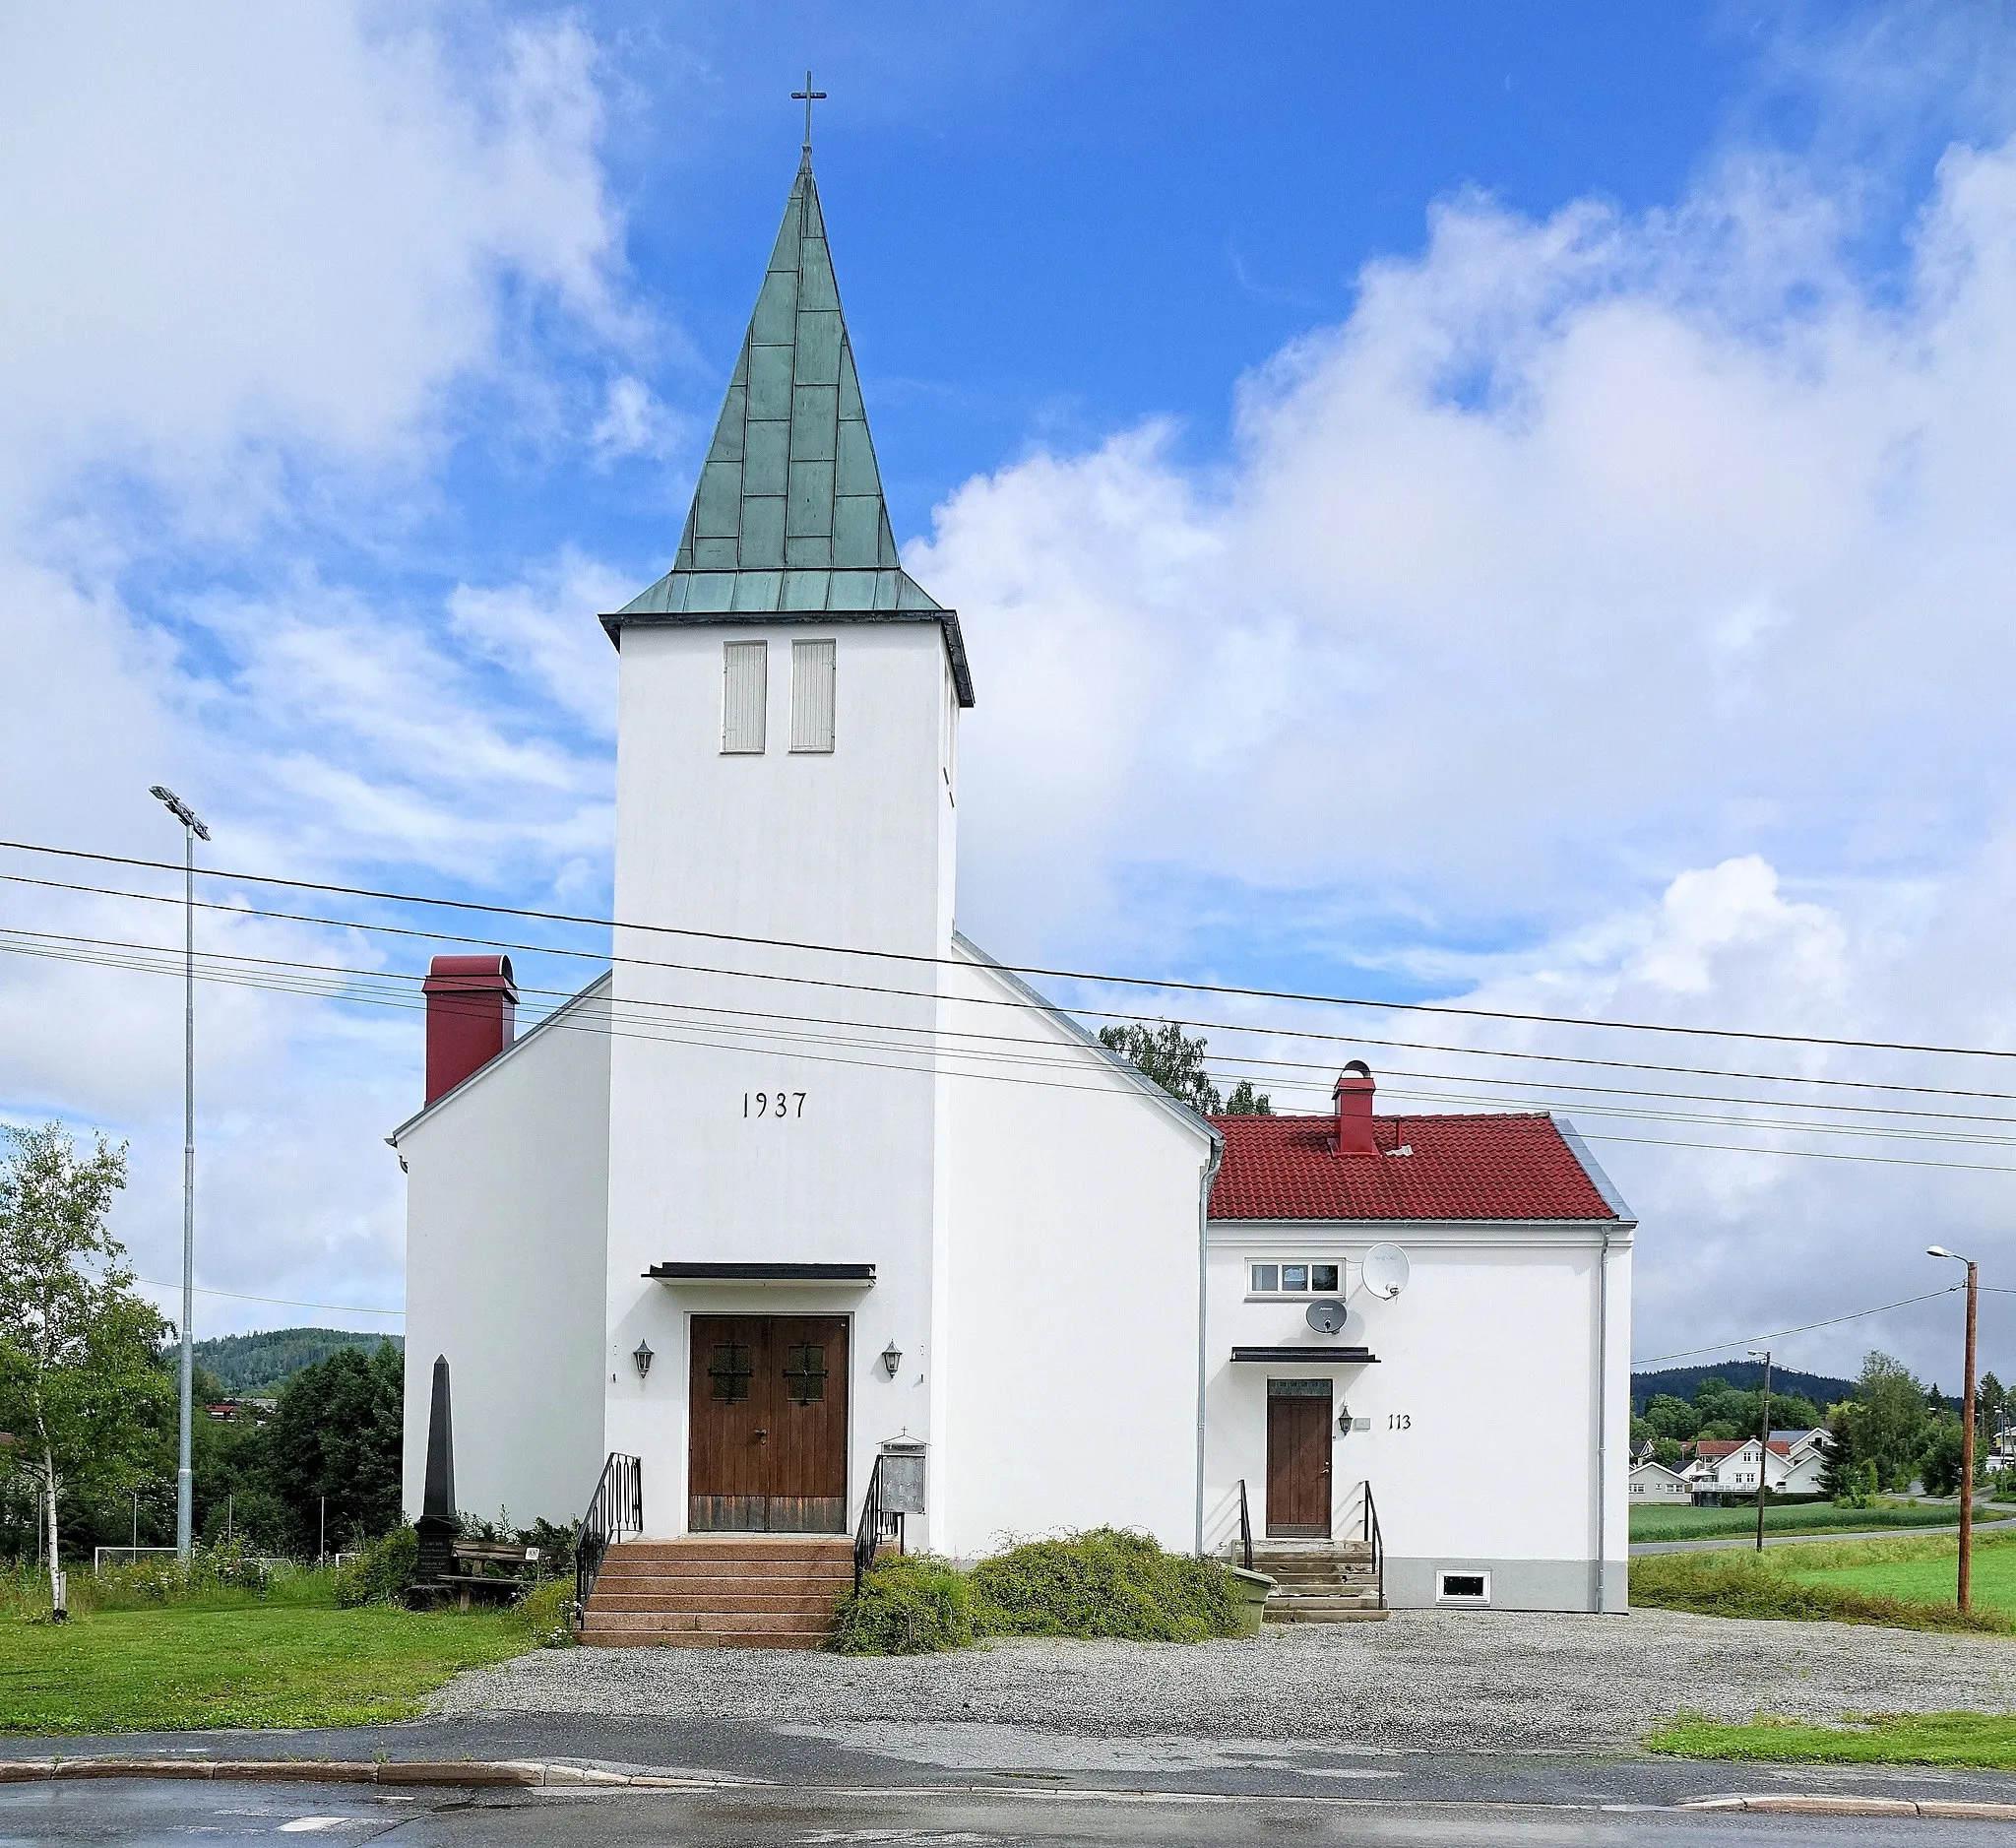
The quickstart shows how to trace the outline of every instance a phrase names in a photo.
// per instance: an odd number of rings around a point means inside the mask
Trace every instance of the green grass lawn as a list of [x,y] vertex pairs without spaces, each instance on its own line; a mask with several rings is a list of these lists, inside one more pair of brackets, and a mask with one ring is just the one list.
[[[1862,1509],[1845,1508],[1828,1501],[1766,1507],[1766,1535],[1830,1531],[1869,1531],[1888,1528],[1932,1527],[1958,1524],[1957,1505],[1943,1507],[1887,1501]],[[1697,1539],[1754,1533],[1756,1517],[1754,1506],[1633,1506],[1629,1511],[1629,1541],[1642,1542]]]
[[[1787,1551],[1775,1561],[1784,1572],[1801,1582],[1925,1605],[1952,1604],[1957,1590],[1957,1536],[1886,1539],[1876,1542],[1826,1544]],[[1981,1535],[1976,1542],[1972,1578],[1972,1600],[1978,1609],[2003,1612],[2016,1620],[2016,1548],[2009,1537]]]
[[1732,1617],[1891,1625],[1904,1627],[2016,1633],[2016,1534],[1984,1534],[1976,1543],[1974,1611],[1963,1617],[1954,1603],[1957,1537],[1902,1535],[1855,1542],[1817,1542],[1757,1553],[1741,1549],[1720,1552],[1640,1556],[1629,1562],[1632,1603]]
[[337,1610],[325,1579],[277,1588],[263,1598],[232,1592],[145,1608],[95,1610],[58,1626],[0,1614],[0,1733],[74,1734],[147,1730],[361,1724],[410,1717],[425,1695],[461,1670],[495,1663],[534,1646],[528,1619],[521,1611],[413,1613],[388,1605]]
[[1929,1764],[1959,1768],[2016,1769],[2016,1715],[1961,1712],[1917,1715],[1874,1715],[1837,1727],[1766,1718],[1735,1726],[1683,1715],[1647,1737],[1646,1745],[1657,1752],[1691,1757],[1835,1763]]

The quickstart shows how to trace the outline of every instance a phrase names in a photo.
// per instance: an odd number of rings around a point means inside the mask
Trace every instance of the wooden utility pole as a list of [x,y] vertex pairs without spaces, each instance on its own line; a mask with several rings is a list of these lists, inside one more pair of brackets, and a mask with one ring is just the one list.
[[1958,1609],[1964,1613],[1970,1611],[1973,1527],[1973,1495],[1976,1449],[1978,1262],[1936,1245],[1927,1247],[1927,1255],[1963,1263],[1966,1267],[1965,1360],[1962,1416],[1963,1425],[1957,1592]]
[[1763,1368],[1760,1419],[1760,1455],[1757,1500],[1756,1552],[1764,1551],[1769,1450],[1770,1446],[1771,1352],[1767,1350],[1761,1352]]

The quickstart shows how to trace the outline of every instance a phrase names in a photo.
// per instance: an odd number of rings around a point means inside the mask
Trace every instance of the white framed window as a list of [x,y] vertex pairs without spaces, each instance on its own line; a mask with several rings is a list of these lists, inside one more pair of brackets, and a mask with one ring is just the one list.
[[1436,1604],[1483,1607],[1490,1604],[1490,1574],[1488,1570],[1473,1569],[1447,1569],[1436,1572]]
[[1338,1293],[1343,1286],[1344,1268],[1341,1262],[1278,1261],[1250,1262],[1248,1295],[1256,1297],[1326,1295]]
[[735,640],[724,644],[723,754],[763,754],[766,744],[768,642],[761,640]]
[[790,750],[795,753],[830,753],[834,750],[835,709],[836,643],[833,639],[794,640],[791,649],[791,724]]

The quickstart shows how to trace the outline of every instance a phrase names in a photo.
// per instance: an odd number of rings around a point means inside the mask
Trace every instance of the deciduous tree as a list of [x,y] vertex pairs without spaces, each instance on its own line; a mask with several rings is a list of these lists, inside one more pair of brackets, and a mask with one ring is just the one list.
[[149,1423],[171,1386],[154,1360],[154,1346],[167,1327],[156,1308],[135,1293],[123,1246],[107,1227],[111,1201],[125,1182],[125,1153],[99,1137],[85,1156],[59,1123],[32,1130],[8,1129],[0,1172],[0,1423],[19,1439],[8,1454],[35,1483],[51,1579],[60,1566],[58,1528],[62,1498],[70,1491],[118,1492],[143,1474]]

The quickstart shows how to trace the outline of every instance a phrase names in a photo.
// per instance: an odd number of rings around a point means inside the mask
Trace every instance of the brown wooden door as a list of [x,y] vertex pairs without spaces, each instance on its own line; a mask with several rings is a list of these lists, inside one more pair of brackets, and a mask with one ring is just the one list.
[[1269,1538],[1329,1538],[1331,1531],[1331,1389],[1329,1381],[1269,1381],[1267,1443],[1267,1483],[1265,1530]]
[[689,1398],[689,1530],[697,1531],[844,1533],[846,1529],[847,1457],[848,1323],[844,1316],[695,1316],[692,1321]]

